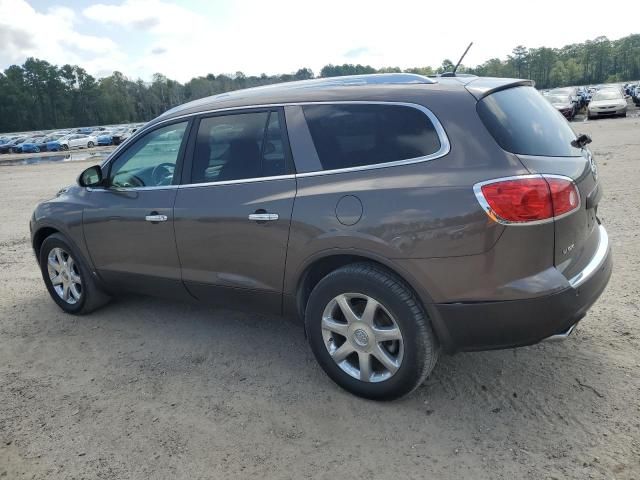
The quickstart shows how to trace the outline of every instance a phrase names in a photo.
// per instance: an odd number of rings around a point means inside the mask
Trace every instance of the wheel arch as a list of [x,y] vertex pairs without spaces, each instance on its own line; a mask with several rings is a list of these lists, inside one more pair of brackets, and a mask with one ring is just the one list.
[[295,304],[296,312],[299,318],[303,318],[307,302],[313,289],[321,279],[333,271],[344,266],[355,263],[368,263],[373,264],[397,277],[409,288],[425,311],[431,321],[434,332],[439,342],[447,349],[451,344],[450,337],[437,310],[433,305],[431,297],[427,291],[421,287],[415,278],[390,260],[369,252],[357,250],[333,250],[323,252],[309,259],[305,264],[295,282]]
[[50,236],[56,233],[61,233],[60,229],[50,226],[46,225],[37,229],[33,236],[32,245],[37,258],[40,259],[40,250],[45,239]]

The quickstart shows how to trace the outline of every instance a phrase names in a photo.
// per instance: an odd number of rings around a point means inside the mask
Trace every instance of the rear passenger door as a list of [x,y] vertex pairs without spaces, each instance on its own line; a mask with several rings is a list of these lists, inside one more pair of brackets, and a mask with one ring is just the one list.
[[285,132],[282,108],[227,112],[200,118],[197,127],[197,134],[189,147],[182,185],[178,190],[174,210],[176,239],[184,283],[193,295],[204,301],[277,313],[281,311],[282,289],[290,222],[296,188],[293,165]]

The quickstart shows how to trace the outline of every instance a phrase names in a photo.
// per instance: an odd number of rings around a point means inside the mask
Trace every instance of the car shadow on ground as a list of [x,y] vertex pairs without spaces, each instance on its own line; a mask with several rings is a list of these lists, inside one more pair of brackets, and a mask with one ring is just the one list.
[[[139,296],[123,296],[91,315],[79,317],[62,314],[45,295],[36,301],[44,316],[55,316],[61,337],[55,340],[65,345],[64,335],[72,334],[71,343],[92,344],[94,349],[106,349],[102,354],[120,362],[125,370],[135,365],[154,365],[154,370],[177,375],[189,374],[201,377],[199,382],[206,383],[222,380],[226,386],[237,381],[233,388],[243,388],[242,383],[259,395],[260,390],[271,391],[274,387],[288,388],[304,397],[316,392],[354,401],[354,397],[335,386],[321,371],[307,345],[302,324],[274,316],[258,315],[212,308],[198,304],[184,303]],[[601,364],[597,351],[587,349],[581,340],[578,328],[576,337],[560,343],[546,343],[517,349],[449,355],[442,355],[434,371],[421,387],[411,395],[392,404],[403,403],[405,408],[415,407],[430,414],[439,409],[492,414],[508,412],[537,415],[545,413],[550,398],[555,399],[555,408],[570,407],[572,397],[590,395],[601,399],[604,394],[589,384]],[[133,373],[144,375],[144,368],[140,367]]]

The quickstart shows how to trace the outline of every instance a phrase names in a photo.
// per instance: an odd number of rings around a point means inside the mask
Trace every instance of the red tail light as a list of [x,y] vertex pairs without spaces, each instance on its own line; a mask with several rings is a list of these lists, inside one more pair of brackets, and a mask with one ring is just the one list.
[[474,186],[474,191],[478,200],[489,216],[497,222],[509,224],[514,223],[527,223],[548,221],[571,212],[579,208],[580,202],[579,193],[575,184],[570,178],[551,175],[528,175],[519,177],[511,177],[482,182]]

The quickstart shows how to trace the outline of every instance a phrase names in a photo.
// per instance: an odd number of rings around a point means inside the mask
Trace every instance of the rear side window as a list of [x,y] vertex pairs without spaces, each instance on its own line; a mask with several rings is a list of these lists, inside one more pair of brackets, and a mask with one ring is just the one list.
[[262,111],[247,113],[237,113],[204,118],[200,122],[193,160],[191,183],[203,183],[236,180],[283,175],[287,173],[287,168],[281,127],[277,111]]
[[548,101],[532,87],[516,87],[494,93],[480,100],[477,107],[478,114],[486,127],[497,142],[503,149],[516,154],[564,157],[580,155],[580,150],[571,146],[571,141],[577,137],[566,120]]
[[371,104],[334,104],[330,105],[307,105],[302,108],[323,170],[330,170],[384,163],[417,158],[433,154],[440,149],[440,140],[433,124],[423,112],[413,107],[397,105]]

